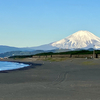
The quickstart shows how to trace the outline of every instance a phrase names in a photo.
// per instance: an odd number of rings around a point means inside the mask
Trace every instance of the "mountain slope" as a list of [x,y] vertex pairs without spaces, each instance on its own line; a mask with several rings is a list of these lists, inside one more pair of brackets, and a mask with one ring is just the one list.
[[93,48],[95,44],[95,48],[98,49],[100,49],[100,38],[96,36],[92,33],[88,31],[79,31],[67,37],[66,38],[59,41],[55,42],[51,44],[53,47],[61,48],[74,49],[81,48],[84,49],[82,48],[86,49]]
[[0,45],[0,53],[3,53],[13,51],[33,51],[33,49],[29,48],[19,48],[15,47],[7,46]]
[[44,51],[48,50],[59,49],[57,47],[53,46],[50,44],[46,44],[44,45],[43,45],[35,47],[31,47],[30,49],[37,50],[46,50]]

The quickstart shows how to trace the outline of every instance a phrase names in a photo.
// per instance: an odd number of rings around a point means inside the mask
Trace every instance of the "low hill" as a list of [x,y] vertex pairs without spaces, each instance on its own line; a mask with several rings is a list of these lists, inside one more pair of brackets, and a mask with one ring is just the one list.
[[2,53],[1,52],[0,57],[7,57],[14,56],[18,56],[21,55],[19,56],[26,55],[33,55],[39,53],[43,53],[45,51],[41,50],[38,50],[34,51],[14,51]]

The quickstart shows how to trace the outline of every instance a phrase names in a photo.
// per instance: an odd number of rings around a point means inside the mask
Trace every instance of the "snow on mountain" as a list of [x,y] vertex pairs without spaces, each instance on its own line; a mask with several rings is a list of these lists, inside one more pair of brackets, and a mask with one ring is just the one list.
[[66,38],[59,41],[55,42],[51,44],[53,47],[70,49],[79,49],[77,48],[86,49],[93,48],[95,44],[95,49],[100,49],[100,38],[96,36],[92,33],[88,31],[79,31],[67,37]]

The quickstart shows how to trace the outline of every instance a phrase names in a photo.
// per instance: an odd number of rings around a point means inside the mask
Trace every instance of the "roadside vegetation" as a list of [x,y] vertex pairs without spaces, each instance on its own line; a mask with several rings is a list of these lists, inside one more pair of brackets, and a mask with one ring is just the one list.
[[[43,53],[36,54],[37,56],[41,56],[52,55],[61,55],[70,54],[74,55],[78,54],[82,55],[80,54],[93,54],[93,51],[86,50],[82,50],[80,51],[70,51],[66,52],[54,53],[53,52]],[[96,54],[100,54],[100,50],[96,50],[95,53]]]
[[[73,55],[80,55],[89,54],[93,54],[93,51],[83,50],[79,51],[71,51],[65,52],[55,53],[51,52],[41,53],[34,55],[24,55],[12,56],[8,58],[30,58],[34,56],[46,56],[50,55],[52,58],[52,55],[68,55],[66,54]],[[96,50],[95,53],[96,54],[100,54],[100,50]]]

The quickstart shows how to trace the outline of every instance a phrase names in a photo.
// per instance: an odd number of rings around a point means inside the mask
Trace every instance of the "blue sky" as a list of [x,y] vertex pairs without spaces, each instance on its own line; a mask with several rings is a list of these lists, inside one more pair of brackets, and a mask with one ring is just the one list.
[[30,47],[37,46],[41,45],[46,44],[60,40],[80,30],[86,30],[91,32],[100,37],[100,0],[0,0],[0,45],[5,45],[19,47]]

